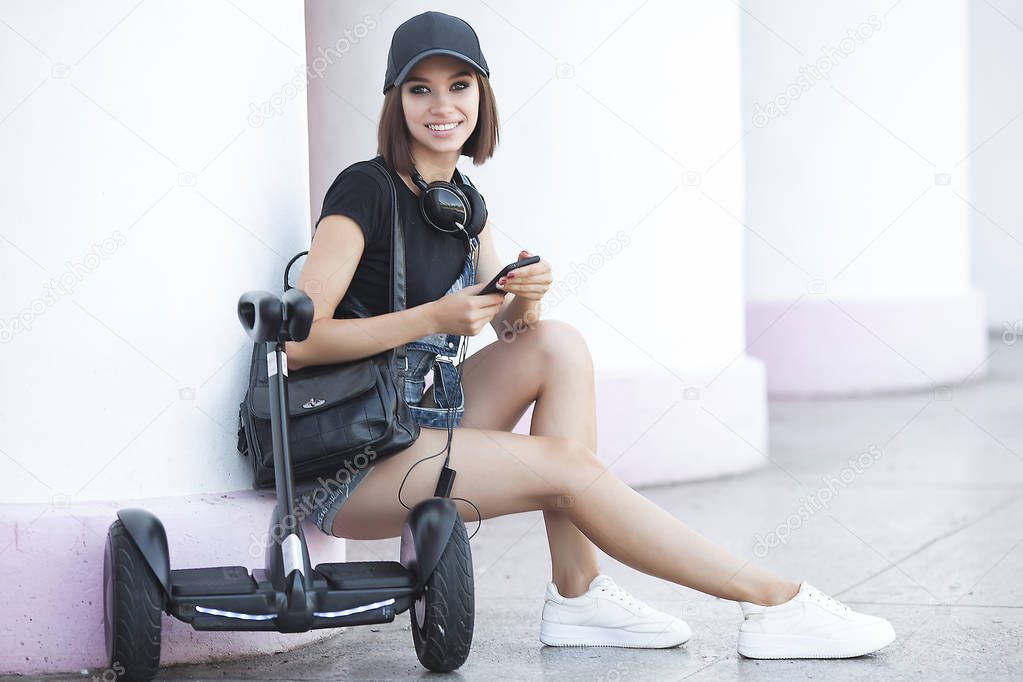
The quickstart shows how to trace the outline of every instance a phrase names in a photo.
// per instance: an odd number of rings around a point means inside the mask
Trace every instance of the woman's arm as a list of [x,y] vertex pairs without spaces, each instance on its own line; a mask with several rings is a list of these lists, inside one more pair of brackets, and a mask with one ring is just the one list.
[[353,219],[340,215],[331,215],[322,219],[314,235],[307,258],[296,286],[310,296],[314,305],[314,320],[308,338],[301,342],[286,342],[288,369],[293,370],[312,365],[330,364],[368,357],[437,331],[431,302],[401,311],[366,318],[332,319],[337,306],[347,291],[361,257],[365,243],[363,232]]
[[540,301],[510,294],[506,298],[511,299],[506,301],[500,312],[495,317],[492,324],[500,338],[507,338],[501,335],[503,331],[506,334],[521,330],[533,324],[540,319]]

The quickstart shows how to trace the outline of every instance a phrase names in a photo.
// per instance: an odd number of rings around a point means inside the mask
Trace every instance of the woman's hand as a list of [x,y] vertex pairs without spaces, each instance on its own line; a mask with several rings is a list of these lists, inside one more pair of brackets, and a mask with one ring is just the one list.
[[[552,271],[548,262],[542,259],[537,262],[514,270],[497,282],[500,288],[519,297],[535,301],[541,300],[548,290],[552,281]],[[531,255],[527,250],[521,250],[519,256],[520,260]]]
[[504,294],[499,292],[485,295],[476,294],[486,285],[482,283],[469,286],[427,304],[432,312],[434,322],[433,326],[437,332],[462,336],[475,336],[489,323],[500,310],[504,299]]

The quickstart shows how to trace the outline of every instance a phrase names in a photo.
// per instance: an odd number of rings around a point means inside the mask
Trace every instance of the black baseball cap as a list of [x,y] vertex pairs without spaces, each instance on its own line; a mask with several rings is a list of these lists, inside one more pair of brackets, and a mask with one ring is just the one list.
[[404,22],[394,31],[388,56],[383,93],[404,82],[411,70],[421,61],[427,57],[440,54],[455,57],[467,63],[489,79],[489,68],[482,53],[477,35],[472,27],[462,19],[436,11],[427,11]]

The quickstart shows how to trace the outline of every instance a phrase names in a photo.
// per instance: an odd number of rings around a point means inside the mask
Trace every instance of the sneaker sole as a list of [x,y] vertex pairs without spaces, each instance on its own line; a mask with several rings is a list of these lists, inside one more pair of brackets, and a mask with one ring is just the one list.
[[851,642],[839,642],[820,638],[740,632],[738,640],[738,653],[746,658],[759,659],[821,659],[850,658],[874,653],[895,641],[895,636],[886,633],[883,637],[865,638]]
[[561,647],[574,646],[620,647],[629,648],[671,648],[686,643],[690,638],[692,633],[678,632],[650,633],[634,633],[611,628],[560,624],[542,622],[539,639],[544,645]]

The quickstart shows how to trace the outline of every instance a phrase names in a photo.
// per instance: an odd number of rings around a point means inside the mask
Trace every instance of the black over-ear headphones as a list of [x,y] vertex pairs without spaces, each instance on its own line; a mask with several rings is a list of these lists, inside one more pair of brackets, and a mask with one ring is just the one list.
[[425,221],[433,227],[458,239],[478,236],[486,224],[487,216],[487,208],[483,197],[463,174],[456,167],[455,174],[459,180],[459,184],[441,180],[427,184],[413,165],[410,176],[421,191],[419,199],[420,211]]

